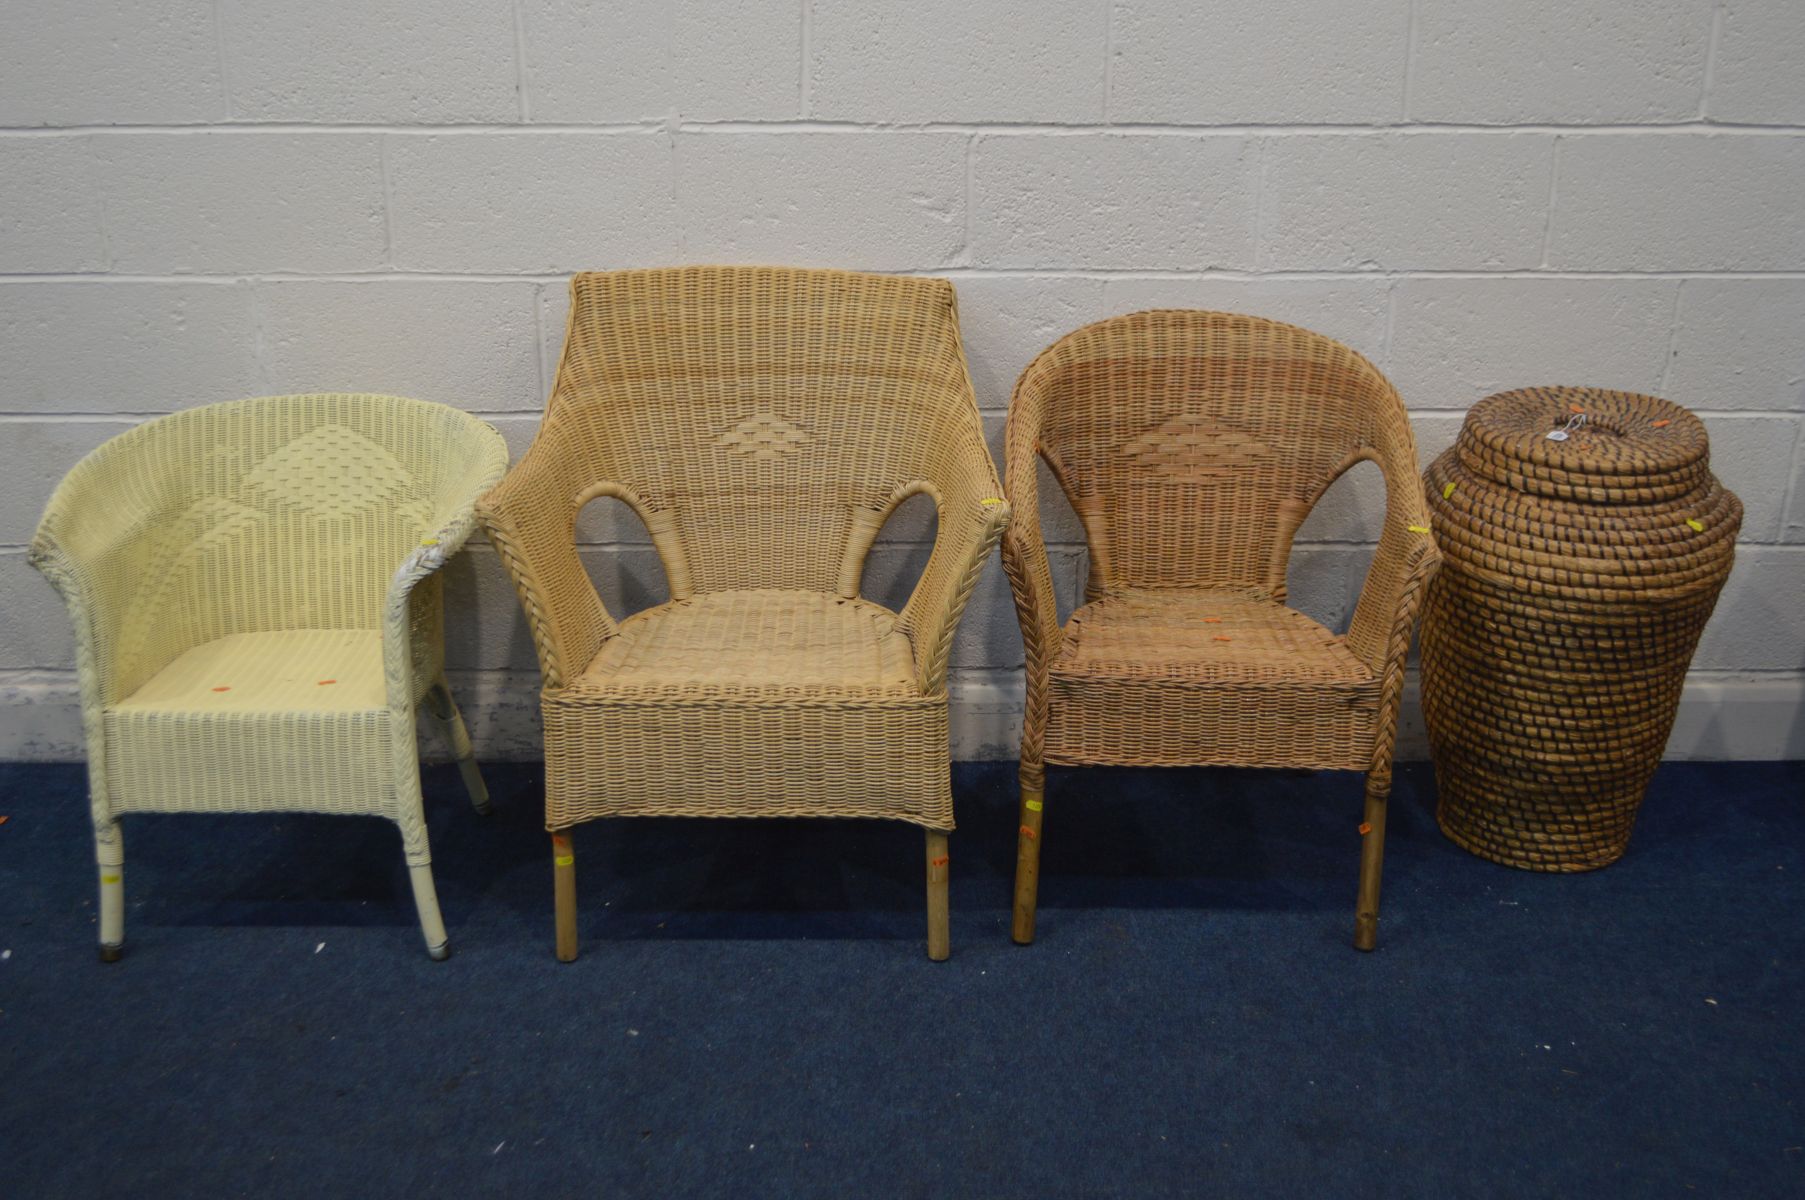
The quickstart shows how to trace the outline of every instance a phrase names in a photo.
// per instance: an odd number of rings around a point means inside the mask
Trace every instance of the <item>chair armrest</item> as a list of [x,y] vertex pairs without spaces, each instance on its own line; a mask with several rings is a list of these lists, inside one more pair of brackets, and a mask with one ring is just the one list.
[[914,647],[917,678],[925,695],[944,691],[953,634],[989,556],[1010,516],[1007,502],[995,494],[979,496],[968,485],[950,497],[941,494],[935,543],[926,569],[901,613],[902,624]]
[[1039,523],[1037,490],[1031,483],[1025,495],[1011,494],[1013,519],[1002,540],[1003,563],[1010,585],[1023,638],[1025,665],[1030,677],[1043,670],[1059,651],[1063,636],[1057,615],[1057,603],[1047,554]]
[[1349,648],[1384,683],[1388,706],[1395,706],[1415,622],[1428,586],[1442,560],[1432,536],[1427,505],[1413,463],[1407,467],[1399,456],[1378,459],[1385,476],[1387,500],[1385,526],[1354,612],[1347,637]]
[[408,554],[392,577],[386,593],[382,625],[384,664],[389,707],[394,712],[410,711],[415,695],[414,673],[417,653],[414,623],[423,614],[411,603],[415,589],[462,549],[476,528],[476,498],[496,486],[507,470],[508,451],[498,432],[485,426],[480,435],[464,438],[463,456],[438,483],[428,524],[417,547]]
[[1034,694],[1033,682],[1059,652],[1063,636],[1057,613],[1057,601],[1040,521],[1038,440],[1041,402],[1038,380],[1030,366],[1018,384],[1008,417],[1005,435],[1005,494],[1013,509],[1013,519],[1003,538],[1003,558],[1023,638],[1026,670],[1030,680],[1030,695]]
[[127,577],[128,572],[118,567],[109,570],[107,559],[121,556],[129,550],[129,543],[121,542],[78,558],[41,526],[26,552],[28,560],[57,591],[69,615],[73,630],[78,680],[85,718],[90,712],[97,716],[102,707],[124,698],[115,675],[102,669],[102,657],[98,652],[109,626],[117,622],[119,602],[100,581]]
[[966,398],[962,417],[948,421],[936,429],[923,477],[913,489],[928,491],[937,506],[937,532],[929,561],[901,614],[901,625],[913,644],[917,679],[924,695],[944,692],[953,634],[1009,514],[975,407]]
[[577,555],[574,530],[580,489],[592,480],[579,480],[564,464],[574,460],[543,434],[501,482],[478,499],[475,513],[513,582],[529,624],[546,690],[557,690],[581,673],[616,629]]
[[27,551],[28,560],[62,597],[73,627],[78,675],[85,708],[117,703],[186,646],[159,644],[157,657],[126,666],[116,656],[131,600],[154,567],[160,532],[176,520],[191,498],[181,478],[153,477],[147,485],[135,488],[117,486],[113,461],[121,456],[118,448],[109,443],[71,471],[54,491]]

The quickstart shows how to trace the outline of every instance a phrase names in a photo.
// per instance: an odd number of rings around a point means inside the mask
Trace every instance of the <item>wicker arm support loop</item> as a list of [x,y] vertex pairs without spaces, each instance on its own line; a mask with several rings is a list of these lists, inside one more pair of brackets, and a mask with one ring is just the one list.
[[389,709],[394,714],[411,713],[418,690],[413,671],[419,645],[415,627],[418,611],[413,601],[416,588],[457,554],[476,530],[475,500],[498,483],[507,469],[507,451],[497,435],[494,443],[483,448],[487,453],[468,462],[443,483],[433,505],[433,515],[418,547],[408,554],[391,579],[385,600],[382,624],[383,650]]
[[[381,630],[384,680],[389,711],[395,786],[399,796],[419,793],[419,762],[415,726],[415,705],[426,686],[442,673],[442,617],[437,587],[421,595],[417,590],[461,550],[476,528],[476,498],[495,486],[507,471],[507,450],[499,434],[489,427],[490,440],[470,443],[464,460],[438,480],[430,516],[419,545],[409,552],[390,580],[384,603]],[[409,829],[417,820],[414,810],[399,805],[406,860],[413,869],[428,867],[431,859],[423,833]]]
[[1034,679],[1058,653],[1063,636],[1041,524],[1038,490],[1039,437],[1044,399],[1041,385],[1043,356],[1025,370],[1017,384],[1006,421],[1006,458],[1004,490],[1014,513],[1003,538],[1002,553],[1023,637],[1030,696],[1035,695]]
[[102,712],[111,699],[107,693],[107,674],[101,670],[101,656],[97,652],[97,628],[102,604],[98,590],[87,582],[81,561],[59,544],[43,525],[28,549],[28,561],[45,576],[61,597],[71,619],[88,770],[91,819],[96,835],[105,844],[116,836],[105,767],[105,732]]
[[1348,646],[1374,675],[1386,679],[1391,669],[1401,673],[1417,615],[1429,583],[1441,563],[1441,555],[1431,535],[1428,511],[1414,465],[1414,446],[1407,458],[1403,453],[1373,455],[1384,475],[1386,490],[1385,524],[1347,633]]
[[966,497],[956,501],[943,502],[937,492],[930,491],[939,506],[939,526],[929,564],[900,615],[913,644],[918,682],[924,696],[944,693],[953,635],[983,568],[1009,521],[1010,507],[1000,496]]
[[556,691],[580,673],[617,629],[580,561],[575,542],[575,521],[583,502],[595,495],[606,494],[594,480],[578,482],[566,466],[572,458],[540,439],[505,478],[476,502],[476,515],[514,585],[529,624],[546,691]]
[[[122,584],[133,577],[136,560],[145,557],[147,539],[186,506],[187,494],[172,491],[161,504],[137,505],[129,498],[96,486],[90,496],[87,477],[66,478],[28,547],[27,561],[43,574],[61,596],[72,622],[84,709],[116,702],[130,692],[133,681],[122,677],[99,651],[125,617],[130,594]],[[91,457],[99,460],[108,447]]]

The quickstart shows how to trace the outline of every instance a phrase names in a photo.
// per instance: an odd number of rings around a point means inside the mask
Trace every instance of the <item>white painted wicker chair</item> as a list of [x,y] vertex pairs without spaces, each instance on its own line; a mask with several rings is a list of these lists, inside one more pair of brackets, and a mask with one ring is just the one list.
[[487,423],[442,405],[387,396],[325,394],[259,398],[203,407],[152,420],[102,445],[73,469],[53,494],[31,547],[31,560],[61,592],[73,619],[100,883],[100,957],[116,960],[123,942],[122,813],[314,811],[387,817],[399,825],[423,933],[435,960],[449,953],[431,874],[418,771],[414,706],[424,698],[441,725],[479,812],[489,803],[466,731],[443,678],[442,605],[436,571],[473,531],[473,499],[500,479],[507,465],[506,445]]

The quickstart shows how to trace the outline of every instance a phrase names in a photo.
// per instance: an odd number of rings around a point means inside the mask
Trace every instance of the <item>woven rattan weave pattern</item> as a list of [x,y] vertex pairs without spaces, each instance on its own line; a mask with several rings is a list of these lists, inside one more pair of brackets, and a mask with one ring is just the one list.
[[1609,864],[1624,853],[1642,795],[1666,745],[1689,661],[1731,566],[1743,508],[1711,475],[1705,426],[1682,407],[1654,397],[1593,389],[1548,387],[1501,393],[1471,408],[1455,446],[1430,465],[1425,486],[1447,566],[1430,591],[1423,633],[1423,699],[1438,783],[1438,819],[1447,837],[1484,858],[1532,870],[1581,871]]
[[[478,509],[514,581],[531,627],[544,678],[548,829],[558,833],[591,818],[634,815],[894,817],[942,834],[952,828],[946,713],[946,664],[955,625],[1008,513],[985,445],[960,343],[954,292],[945,281],[802,269],[697,267],[576,275],[563,357],[540,431],[524,458]],[[576,554],[572,526],[581,507],[601,497],[626,503],[645,523],[666,571],[670,602],[619,622],[605,610]],[[858,598],[864,557],[895,506],[923,492],[938,506],[938,537],[922,579],[899,614]],[[560,956],[575,956],[574,911],[566,912],[560,883]],[[563,838],[553,857],[566,873],[574,856]]]
[[74,622],[101,884],[102,955],[115,955],[123,937],[122,846],[118,817],[129,812],[311,811],[385,816],[399,824],[428,948],[441,957],[447,941],[434,894],[419,785],[413,712],[423,696],[439,717],[479,807],[486,805],[468,737],[442,680],[442,605],[436,571],[474,529],[473,501],[505,470],[507,455],[499,434],[479,420],[445,406],[387,396],[324,394],[263,398],[202,407],[155,419],[105,443],[76,466],[54,492],[31,546],[31,560],[60,589]]
[[[1406,651],[1422,589],[1439,562],[1418,485],[1415,444],[1402,403],[1384,377],[1355,351],[1309,331],[1249,316],[1166,309],[1113,318],[1076,331],[1043,352],[1020,377],[1008,419],[1006,483],[1015,516],[1003,546],[1024,637],[1028,679],[1022,750],[1022,805],[1014,933],[1019,942],[1033,939],[1044,796],[1044,764],[1225,765],[1342,768],[1369,772],[1356,945],[1374,944],[1384,815]],[[1310,509],[1335,478],[1360,461],[1374,461],[1385,475],[1387,502],[1384,530],[1347,634],[1338,636],[1284,605],[1290,541]],[[1060,628],[1039,521],[1037,462],[1045,460],[1085,527],[1090,556],[1087,602]]]

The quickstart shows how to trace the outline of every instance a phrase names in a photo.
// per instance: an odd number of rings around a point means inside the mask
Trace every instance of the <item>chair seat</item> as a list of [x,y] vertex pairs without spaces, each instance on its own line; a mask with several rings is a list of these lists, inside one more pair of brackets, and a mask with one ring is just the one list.
[[103,711],[106,764],[118,811],[311,811],[398,816],[400,800],[394,780],[394,739],[384,679],[381,634],[375,630],[290,630],[230,635],[190,649],[169,663],[128,697]]
[[1118,593],[1077,609],[1068,621],[1060,650],[1049,664],[1045,761],[1059,764],[1226,765],[1367,769],[1373,749],[1381,683],[1335,633],[1260,592],[1236,589],[1164,589]]
[[216,714],[338,712],[387,708],[381,636],[378,630],[292,630],[231,635],[194,647],[175,659],[113,709],[119,712]]
[[817,591],[740,590],[706,593],[650,609],[624,621],[580,677],[543,697],[548,828],[557,829],[602,816],[810,816],[902,819],[940,830],[952,829],[946,694],[924,695],[917,684],[911,643],[890,609]]
[[898,615],[883,606],[821,592],[786,590],[746,590],[709,593],[649,609],[621,622],[618,636],[608,640],[584,673],[565,690],[565,696],[639,694],[738,696],[752,701],[760,697],[848,696],[918,698],[912,644],[897,627]]
[[1170,679],[1206,683],[1298,681],[1335,686],[1372,685],[1375,679],[1340,637],[1303,614],[1259,593],[1227,589],[1124,592],[1078,608],[1068,620],[1061,649],[1049,666],[1055,676]]

